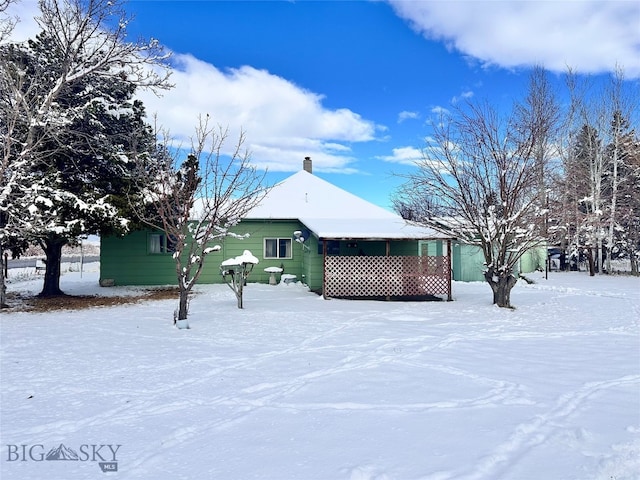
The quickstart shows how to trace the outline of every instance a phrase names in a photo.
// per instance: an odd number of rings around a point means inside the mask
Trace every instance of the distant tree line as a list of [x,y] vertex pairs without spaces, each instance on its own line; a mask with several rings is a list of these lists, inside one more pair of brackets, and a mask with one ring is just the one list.
[[624,82],[624,72],[620,69],[611,75],[607,84],[595,89],[591,81],[580,82],[570,71],[567,80],[571,99],[561,133],[561,167],[552,178],[552,193],[549,213],[554,225],[550,232],[550,241],[575,255],[582,249],[588,258],[590,274],[612,272],[611,260],[619,258],[629,260],[632,274],[637,275],[640,256],[640,135],[638,129],[639,88],[637,84]]

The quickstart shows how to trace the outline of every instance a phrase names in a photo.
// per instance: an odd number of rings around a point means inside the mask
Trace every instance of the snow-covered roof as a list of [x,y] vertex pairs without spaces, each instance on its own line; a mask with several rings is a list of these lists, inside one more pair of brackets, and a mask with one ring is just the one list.
[[302,169],[273,187],[259,205],[250,211],[244,218],[249,219],[275,219],[298,220],[302,222],[320,238],[369,239],[417,239],[450,238],[437,230],[407,222],[400,216],[346,191]]
[[396,218],[374,219],[329,219],[325,218],[319,219],[301,219],[319,238],[338,239],[442,239],[451,237],[434,229],[410,223],[398,216]]

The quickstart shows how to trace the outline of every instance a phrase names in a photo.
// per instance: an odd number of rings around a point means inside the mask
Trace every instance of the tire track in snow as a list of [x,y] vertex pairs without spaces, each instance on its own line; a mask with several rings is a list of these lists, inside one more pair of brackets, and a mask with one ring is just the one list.
[[[481,383],[489,383],[494,385],[484,394],[476,397],[429,402],[393,403],[341,402],[296,403],[288,402],[275,402],[276,398],[294,393],[297,389],[293,387],[286,391],[277,392],[249,403],[252,405],[295,410],[343,410],[405,413],[430,411],[480,408],[497,404],[510,405],[530,405],[535,402],[527,399],[521,385],[509,382],[494,380],[483,377],[469,375],[464,372],[460,373],[453,373],[449,370],[441,369],[436,365],[432,366],[421,364],[420,368],[433,368],[433,370],[464,376]],[[266,401],[270,403],[262,403]]]
[[[475,466],[472,472],[437,477],[443,480],[477,480],[506,478],[509,469],[534,448],[546,442],[559,428],[560,421],[569,417],[579,410],[585,402],[595,395],[608,389],[616,387],[640,386],[640,375],[630,375],[616,379],[599,382],[591,382],[584,384],[581,389],[561,396],[556,403],[555,407],[548,412],[537,416],[529,422],[519,424],[509,439],[496,447],[493,452],[481,462]],[[443,475],[442,471],[438,475]]]
[[[188,380],[168,383],[158,388],[141,392],[119,389],[111,390],[110,394],[131,398],[127,402],[102,411],[100,413],[75,420],[53,420],[33,427],[16,429],[14,432],[6,431],[2,435],[11,435],[16,438],[30,439],[36,436],[43,441],[51,439],[55,441],[85,429],[107,427],[117,423],[138,422],[141,417],[157,416],[166,413],[184,411],[194,407],[195,403],[191,401],[184,401],[182,393],[177,401],[160,405],[153,398],[175,391],[182,392],[185,388],[207,383],[219,376],[231,372],[255,367],[268,360],[292,353],[338,333],[350,327],[352,323],[346,323],[330,329],[306,339],[302,342],[288,348],[266,352],[249,359],[211,370],[205,374]],[[235,397],[219,396],[206,400],[206,406],[214,407],[224,405],[240,406],[243,410],[238,418],[244,417],[257,407],[242,406]],[[228,419],[223,422],[214,422],[193,430],[205,430],[230,423]],[[142,397],[153,399],[139,402],[131,400]],[[121,372],[130,372],[130,367],[121,368]],[[111,373],[116,375],[120,372],[116,371]],[[180,364],[174,364],[178,369]],[[76,391],[77,395],[83,391]],[[186,434],[181,437],[186,438]]]
[[211,435],[211,429],[221,429],[240,422],[255,409],[249,409],[245,410],[241,410],[231,415],[207,423],[189,427],[178,427],[153,442],[151,447],[136,451],[136,458],[127,464],[127,468],[123,478],[129,478],[133,479],[146,478],[150,472],[149,468],[167,461],[165,452],[181,445],[187,442],[193,443],[193,441],[205,436]]
[[[290,395],[307,385],[310,381],[357,369],[372,368],[397,357],[386,355],[375,355],[376,351],[392,349],[393,344],[387,341],[373,352],[365,348],[359,348],[342,358],[338,364],[331,367],[317,369],[282,382],[263,382],[247,387],[234,396],[220,396],[200,404],[209,408],[225,406],[235,408],[236,411],[222,419],[218,419],[186,429],[181,427],[159,439],[162,449],[151,447],[138,452],[137,458],[128,468],[128,473],[133,479],[138,474],[144,473],[155,464],[163,460],[163,451],[188,442],[192,443],[197,442],[202,438],[211,436],[212,432],[240,422],[250,415],[264,408],[299,409],[295,404],[287,404],[276,400]],[[317,350],[304,348],[351,327],[369,318],[379,318],[376,313],[355,318],[352,322],[341,325],[308,339],[290,348],[265,353],[247,362],[240,362],[232,366],[224,367],[224,371],[254,367],[267,360],[295,352],[309,352]],[[257,394],[253,399],[247,398],[247,394]],[[180,389],[188,383],[173,386]],[[376,339],[372,342],[379,343],[385,339]],[[151,409],[146,412],[151,415],[155,412]],[[355,345],[370,345],[371,342]],[[220,375],[219,371],[212,376]],[[189,382],[189,385],[200,382]],[[308,403],[301,406],[306,408]],[[352,349],[354,344],[350,343]]]
[[[417,353],[399,354],[407,345],[416,346],[423,343],[425,337],[420,335],[420,343],[414,337],[400,344],[394,339],[376,339],[357,346],[367,347],[373,343],[384,342],[372,351],[366,348],[357,348],[357,354],[352,354],[342,359],[340,363],[331,367],[315,370],[285,381],[260,383],[242,390],[244,394],[262,394],[253,399],[248,399],[245,395],[238,400],[243,404],[255,407],[264,407],[297,410],[311,409],[318,410],[356,410],[408,412],[415,411],[429,411],[441,409],[476,408],[498,403],[506,405],[529,405],[533,404],[520,384],[484,377],[458,368],[436,364],[426,363],[419,361],[424,351],[441,348],[460,340],[456,334],[453,340],[440,342],[434,346],[418,349]],[[388,363],[394,363],[423,370],[429,370],[466,378],[478,384],[487,385],[488,392],[477,397],[431,402],[397,403],[335,402],[326,402],[312,403],[278,402],[277,399],[289,396],[315,380],[355,370],[374,369]]]
[[[272,384],[258,384],[244,390],[243,393],[260,392],[276,387],[278,391],[262,395],[254,401],[246,401],[244,397],[221,395],[206,401],[192,402],[179,402],[146,408],[143,411],[145,416],[152,416],[169,411],[175,411],[193,408],[195,406],[210,408],[225,406],[235,408],[235,411],[220,418],[191,427],[178,427],[169,434],[163,436],[146,448],[138,451],[136,459],[128,465],[126,478],[139,478],[140,474],[148,474],[150,467],[167,459],[162,455],[167,449],[171,449],[187,442],[192,443],[202,438],[211,436],[212,432],[240,422],[248,416],[260,409],[268,407],[271,399],[288,394],[302,387],[306,382],[299,383],[293,380],[286,382],[279,382]],[[309,338],[291,347],[264,353],[247,361],[240,362],[212,371],[203,377],[189,381],[176,383],[152,393],[163,393],[206,382],[226,372],[256,367],[265,361],[302,350],[319,341],[332,336],[352,326],[354,322],[377,315],[370,314],[356,318],[353,322],[346,323]],[[349,362],[358,355],[345,358],[340,371],[350,370]],[[312,378],[324,375],[316,371],[302,376]],[[121,417],[111,418],[111,422],[118,422],[127,418]],[[138,418],[140,407],[129,416]],[[325,369],[331,371],[336,369]]]
[[[268,360],[281,356],[297,352],[306,346],[332,336],[349,327],[349,324],[342,324],[322,333],[306,339],[299,344],[283,349],[270,351],[251,357],[247,360],[234,363],[220,367],[214,368],[200,376],[192,378],[188,380],[168,383],[152,390],[145,390],[144,395],[159,395],[182,390],[186,387],[194,386],[207,383],[212,379],[230,372],[249,368],[253,368]],[[172,364],[172,367],[177,368],[182,364],[190,365],[194,361],[191,359],[181,362]],[[126,367],[120,370],[125,373],[130,371],[130,367]],[[157,371],[154,365],[147,369],[151,371]],[[131,394],[123,391],[122,395]],[[115,370],[114,374],[117,375],[119,372]]]

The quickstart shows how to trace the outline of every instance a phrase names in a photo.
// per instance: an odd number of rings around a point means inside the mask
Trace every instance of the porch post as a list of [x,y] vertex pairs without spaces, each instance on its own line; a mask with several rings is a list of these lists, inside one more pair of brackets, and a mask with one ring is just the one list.
[[447,301],[453,301],[452,294],[452,243],[451,239],[447,239],[447,272],[448,294]]
[[[386,241],[386,257],[389,257],[390,255],[390,241],[388,238]],[[385,298],[386,301],[390,301],[391,300],[391,296],[390,295],[386,295]],[[401,272],[403,280],[404,280],[404,272]]]
[[323,245],[323,282],[322,293],[323,297],[326,301],[327,298],[326,293],[326,289],[327,267],[326,263],[327,249],[327,243],[326,239],[322,239]]

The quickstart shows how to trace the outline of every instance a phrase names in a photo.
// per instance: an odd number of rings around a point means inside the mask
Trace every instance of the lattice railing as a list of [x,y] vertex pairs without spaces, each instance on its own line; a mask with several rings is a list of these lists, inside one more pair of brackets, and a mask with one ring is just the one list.
[[387,296],[391,297],[437,295],[450,295],[450,288],[448,266],[448,257],[438,256],[326,256],[324,269],[325,281],[324,295],[330,297],[372,297]]

